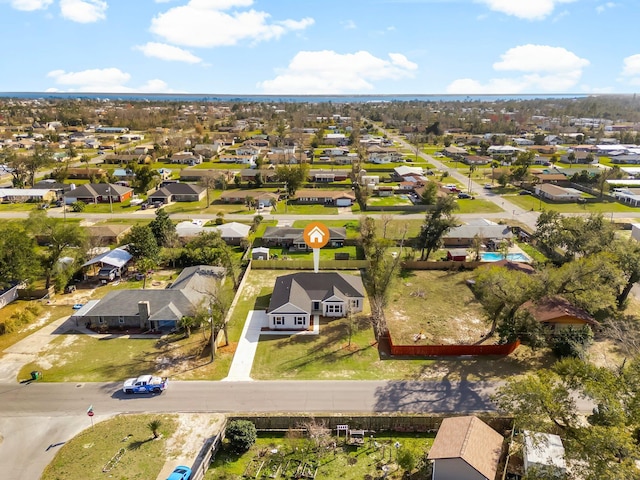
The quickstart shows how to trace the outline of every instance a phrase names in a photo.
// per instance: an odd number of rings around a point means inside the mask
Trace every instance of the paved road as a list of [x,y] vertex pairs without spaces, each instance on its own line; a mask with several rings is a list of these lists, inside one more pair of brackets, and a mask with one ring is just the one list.
[[92,404],[97,415],[124,412],[269,412],[273,413],[294,412],[323,412],[330,413],[349,412],[370,413],[374,412],[457,413],[495,410],[489,398],[498,384],[494,382],[404,381],[258,381],[238,382],[174,381],[162,395],[127,395],[121,392],[119,383],[41,383],[0,385],[0,418],[8,416],[67,416],[84,415],[88,406]]

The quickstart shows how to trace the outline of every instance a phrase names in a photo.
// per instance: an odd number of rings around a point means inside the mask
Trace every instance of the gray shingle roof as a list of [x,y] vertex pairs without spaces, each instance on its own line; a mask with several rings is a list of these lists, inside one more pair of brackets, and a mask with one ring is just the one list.
[[318,273],[303,272],[277,277],[268,310],[270,312],[289,303],[307,312],[311,312],[312,308],[311,302],[323,300],[335,295],[345,299],[349,297],[364,297],[364,287],[360,276],[346,275],[335,272],[324,272]]

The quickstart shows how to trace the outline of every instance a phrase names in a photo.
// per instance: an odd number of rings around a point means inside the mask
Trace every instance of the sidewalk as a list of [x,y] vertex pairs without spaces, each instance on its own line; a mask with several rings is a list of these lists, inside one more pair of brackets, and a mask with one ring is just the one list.
[[228,376],[221,381],[249,381],[253,380],[250,375],[260,336],[263,335],[319,335],[319,316],[314,316],[313,329],[308,331],[268,330],[261,330],[268,325],[268,318],[265,310],[251,310],[248,314],[244,326],[228,375]]

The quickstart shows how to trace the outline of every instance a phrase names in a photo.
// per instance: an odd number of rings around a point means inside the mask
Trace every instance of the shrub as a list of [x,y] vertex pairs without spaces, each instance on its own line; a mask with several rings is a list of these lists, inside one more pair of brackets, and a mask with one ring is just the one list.
[[587,348],[593,343],[593,333],[590,327],[586,326],[578,328],[571,327],[563,328],[554,334],[551,339],[551,347],[553,352],[559,357],[567,357],[584,358]]
[[413,471],[416,465],[417,461],[415,455],[411,450],[404,448],[400,448],[397,455],[397,461],[398,465],[402,468],[408,473]]
[[247,420],[233,420],[228,425],[226,429],[226,437],[229,442],[229,448],[236,453],[243,453],[250,449],[255,442],[257,437],[257,433],[255,425],[251,422]]
[[71,208],[73,212],[82,212],[85,210],[86,204],[85,202],[81,201],[77,201],[71,204]]

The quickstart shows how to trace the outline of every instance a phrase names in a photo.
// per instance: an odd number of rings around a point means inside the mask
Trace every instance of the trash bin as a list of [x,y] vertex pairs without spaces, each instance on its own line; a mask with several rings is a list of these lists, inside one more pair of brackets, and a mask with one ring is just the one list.
[[32,371],[31,374],[31,379],[34,380],[38,380],[41,376],[41,372],[37,371]]

